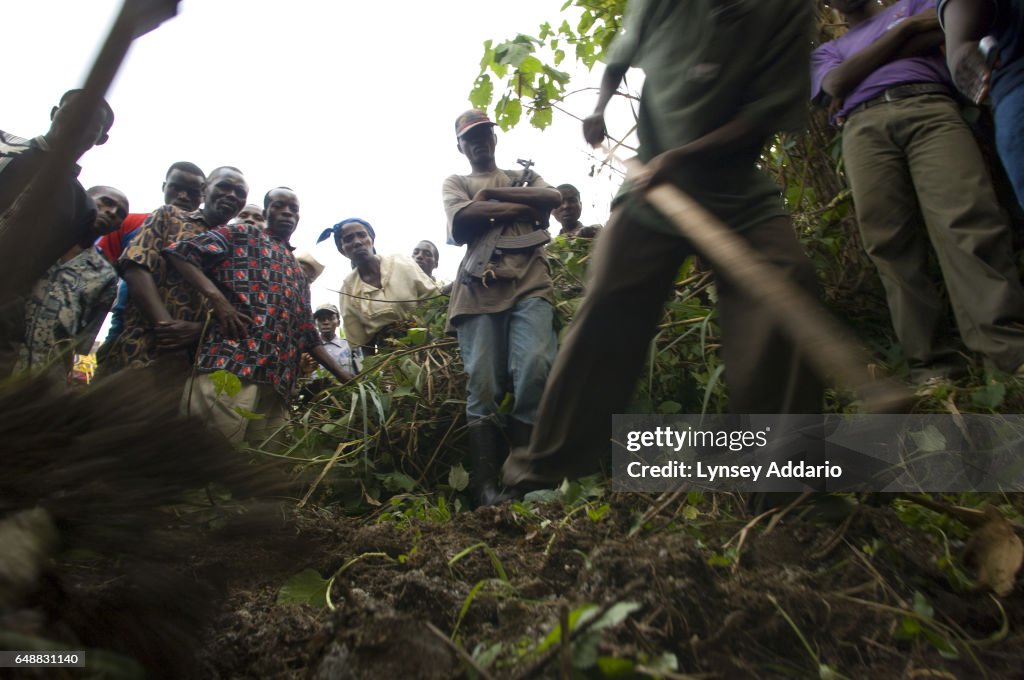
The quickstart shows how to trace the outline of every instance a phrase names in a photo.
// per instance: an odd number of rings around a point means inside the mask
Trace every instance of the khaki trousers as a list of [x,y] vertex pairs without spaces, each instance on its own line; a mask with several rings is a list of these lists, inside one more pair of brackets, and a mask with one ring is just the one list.
[[[181,410],[184,415],[191,415],[205,420],[208,425],[218,430],[233,443],[238,444],[244,441],[258,445],[273,435],[287,420],[287,405],[272,386],[242,381],[242,387],[235,395],[219,394],[210,374],[200,373],[188,379],[181,401]],[[258,414],[263,417],[251,420],[239,413],[236,409]]]
[[[529,451],[515,451],[504,467],[506,483],[557,483],[565,476],[576,476],[596,469],[601,461],[611,457],[611,415],[624,412],[633,394],[650,343],[682,261],[695,251],[687,240],[667,234],[666,220],[649,206],[632,198],[615,211],[597,241],[588,273],[588,290],[554,363],[541,403]],[[820,413],[823,387],[800,352],[782,332],[775,313],[749,298],[728,279],[728,272],[716,272],[718,322],[731,412],[740,413]],[[789,217],[777,217],[757,224],[741,233],[755,252],[800,286],[818,298],[818,286],[813,266],[799,245]]]
[[852,190],[860,231],[865,249],[877,267],[887,295],[894,330],[912,367],[948,362],[955,350],[941,332],[946,308],[938,285],[926,274],[929,249],[934,248],[961,337],[968,349],[987,355],[1002,370],[1012,372],[1024,362],[1024,327],[1010,325],[1024,322],[1024,295],[1013,257],[1010,228],[994,194],[988,170],[954,100],[942,95],[921,95],[867,109],[852,116],[844,126],[842,138],[846,171]]

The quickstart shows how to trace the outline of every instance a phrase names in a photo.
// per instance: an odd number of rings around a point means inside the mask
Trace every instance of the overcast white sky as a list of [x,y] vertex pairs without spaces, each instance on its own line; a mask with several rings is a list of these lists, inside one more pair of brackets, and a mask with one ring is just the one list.
[[[160,187],[167,166],[180,159],[194,162],[207,171],[222,164],[240,167],[250,184],[250,202],[260,204],[267,189],[284,184],[296,190],[302,204],[301,221],[292,243],[300,250],[309,250],[328,267],[313,289],[314,304],[332,302],[349,265],[329,241],[313,247],[318,232],[345,217],[360,216],[375,226],[379,253],[410,253],[416,241],[427,238],[441,246],[440,276],[452,279],[463,249],[445,246],[445,219],[440,198],[441,183],[448,174],[468,172],[468,164],[455,147],[454,118],[469,106],[467,95],[478,72],[483,40],[512,38],[518,32],[535,34],[541,21],[559,22],[562,0],[469,0],[366,2],[310,0],[183,0],[178,16],[136,42],[107,96],[117,116],[107,144],[89,151],[81,160],[83,185],[108,184],[127,192],[133,212],[151,211],[162,203]],[[47,130],[49,111],[64,90],[80,85],[120,3],[116,0],[19,0],[4,5],[5,34],[0,46],[5,82],[0,129],[29,138]],[[571,182],[583,191],[583,221],[603,222],[618,180],[605,173],[590,179],[592,161],[575,120],[556,112],[553,126],[542,133],[524,123],[512,133],[499,133],[498,166],[515,167],[516,158],[533,158],[538,172],[552,184]],[[588,92],[572,96],[566,105],[580,116],[592,110],[597,93]],[[588,83],[601,75],[599,65]]]

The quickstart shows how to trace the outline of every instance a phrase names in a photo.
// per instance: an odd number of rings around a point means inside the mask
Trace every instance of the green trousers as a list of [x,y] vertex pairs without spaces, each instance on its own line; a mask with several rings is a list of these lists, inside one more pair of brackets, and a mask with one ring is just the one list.
[[1013,257],[1009,224],[995,197],[989,172],[954,100],[935,93],[878,105],[853,115],[844,126],[842,138],[846,172],[851,186],[863,245],[877,267],[886,292],[894,329],[912,368],[946,364],[952,360],[956,348],[942,332],[946,309],[938,283],[927,274],[929,250],[934,248],[962,340],[968,349],[987,355],[1000,369],[1013,373],[1024,361],[1024,318],[1024,295]]
[[[609,222],[597,238],[589,268],[586,294],[552,367],[540,405],[529,450],[515,449],[504,466],[504,481],[509,484],[557,484],[562,478],[590,472],[611,455],[612,414],[624,413],[634,391],[650,343],[683,259],[695,252],[688,240],[668,234],[667,220],[644,203],[631,198],[614,211]],[[729,280],[727,272],[715,271],[718,296],[717,309],[730,410],[735,413],[819,413],[822,406],[822,385],[799,348],[782,332],[776,312],[753,300]],[[740,234],[751,248],[786,277],[817,297],[818,289],[814,268],[799,244],[789,217],[777,217],[758,223]]]

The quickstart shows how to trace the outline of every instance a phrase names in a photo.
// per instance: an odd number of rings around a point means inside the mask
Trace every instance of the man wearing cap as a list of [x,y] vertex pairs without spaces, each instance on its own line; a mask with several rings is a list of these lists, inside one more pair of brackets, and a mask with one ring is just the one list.
[[[340,366],[321,341],[311,312],[308,282],[293,254],[290,240],[299,220],[299,202],[294,192],[284,186],[270,190],[265,197],[267,227],[263,229],[244,223],[220,226],[168,246],[163,252],[180,275],[210,303],[215,319],[200,345],[195,367],[197,375],[189,380],[182,398],[183,411],[206,418],[232,441],[261,441],[265,435],[273,434],[287,418],[287,405],[298,377],[300,356],[306,350],[341,382],[352,379],[351,372]],[[224,370],[238,377],[241,387],[234,395],[220,390],[211,374]],[[244,412],[260,413],[261,418],[254,420],[245,416]]]
[[829,0],[829,4],[844,15],[850,26],[848,33],[817,48],[812,55],[812,98],[832,101],[833,123],[842,124],[843,155],[864,246],[877,268],[886,292],[893,325],[916,382],[948,377],[963,370],[960,354],[943,332],[947,306],[940,288],[928,273],[931,250],[936,254],[962,340],[967,347],[988,357],[1001,370],[1012,373],[1024,365],[1024,296],[1014,261],[1008,220],[998,204],[988,169],[954,98],[949,72],[939,48],[944,39],[935,14],[935,0],[901,0],[885,8],[870,0]]
[[353,375],[357,374],[360,370],[363,357],[361,348],[357,347],[354,352],[347,339],[339,337],[337,332],[341,322],[340,312],[337,306],[328,303],[318,306],[314,314],[315,322],[324,346],[340,365]]
[[[448,318],[449,330],[457,333],[467,379],[467,415],[471,460],[471,485],[477,504],[488,505],[499,499],[497,487],[498,470],[509,446],[525,445],[530,439],[537,408],[557,348],[553,324],[552,289],[549,266],[542,246],[550,239],[546,231],[551,211],[561,203],[561,195],[532,171],[503,171],[496,166],[494,125],[482,111],[470,110],[458,116],[455,126],[458,149],[470,163],[469,175],[450,175],[442,185],[449,243],[468,246],[452,287]],[[498,409],[510,384],[514,401],[511,412],[503,416]]]

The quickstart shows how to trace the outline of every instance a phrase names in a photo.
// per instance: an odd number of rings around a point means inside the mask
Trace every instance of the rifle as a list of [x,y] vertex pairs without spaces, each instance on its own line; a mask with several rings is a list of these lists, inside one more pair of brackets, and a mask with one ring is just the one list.
[[[477,279],[487,288],[490,282],[503,278],[507,275],[500,268],[495,266],[494,257],[504,251],[516,251],[527,250],[546,244],[551,238],[544,229],[537,229],[531,233],[517,236],[504,236],[502,228],[493,228],[469,248],[462,272],[462,282],[467,285]],[[512,183],[516,187],[527,187],[534,179],[534,174],[531,168],[534,164],[533,160],[517,159],[517,163],[523,167],[522,175]]]

